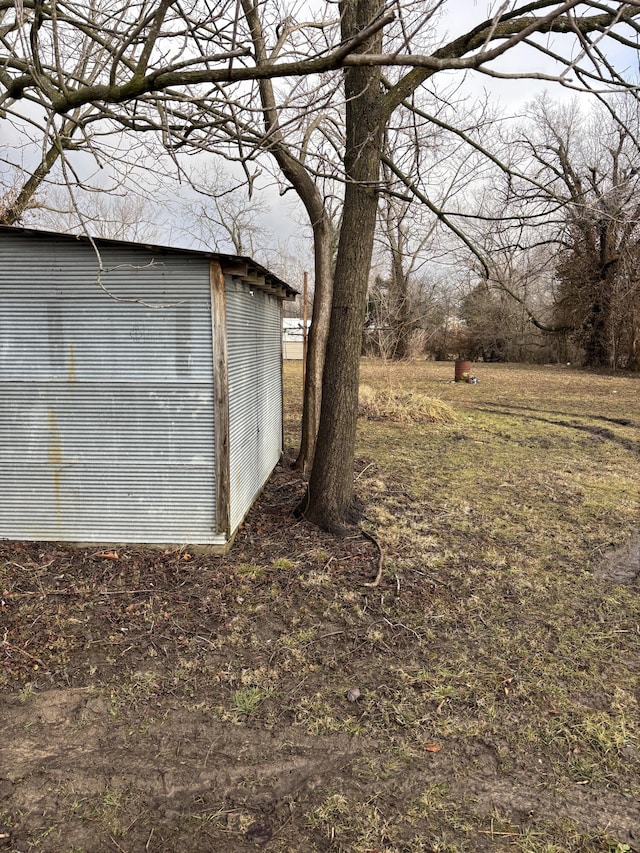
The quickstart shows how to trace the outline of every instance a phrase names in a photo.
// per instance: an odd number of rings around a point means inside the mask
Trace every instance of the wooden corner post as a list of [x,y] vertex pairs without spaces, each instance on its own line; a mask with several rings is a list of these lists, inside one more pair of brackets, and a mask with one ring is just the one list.
[[285,448],[285,419],[286,415],[285,408],[284,385],[284,343],[283,339],[284,329],[284,301],[280,299],[280,390],[281,404],[280,408],[281,420],[281,446],[280,459],[282,460]]
[[230,535],[230,440],[227,349],[226,306],[225,284],[224,275],[219,261],[211,260],[210,268],[211,313],[213,352],[214,423],[216,495],[216,533]]

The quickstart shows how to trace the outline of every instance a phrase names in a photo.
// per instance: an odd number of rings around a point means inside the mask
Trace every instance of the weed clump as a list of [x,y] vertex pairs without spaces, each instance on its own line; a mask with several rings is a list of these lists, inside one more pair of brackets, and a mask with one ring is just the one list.
[[386,420],[402,423],[452,423],[458,420],[457,414],[450,405],[438,399],[410,390],[387,388],[374,388],[370,386],[361,384],[359,391],[359,408],[358,413],[360,417],[375,421]]

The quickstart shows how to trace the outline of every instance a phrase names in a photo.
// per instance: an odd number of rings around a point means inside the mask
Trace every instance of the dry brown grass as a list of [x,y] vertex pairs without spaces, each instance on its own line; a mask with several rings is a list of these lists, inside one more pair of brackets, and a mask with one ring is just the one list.
[[[247,520],[232,553],[224,560],[180,551],[161,554],[123,548],[118,562],[50,544],[0,543],[3,742],[0,746],[0,834],[9,837],[8,849],[68,853],[248,851],[378,853],[623,853],[637,849],[640,832],[640,581],[632,574],[609,576],[601,559],[610,549],[629,543],[640,519],[639,379],[559,368],[475,365],[478,385],[453,384],[453,364],[362,362],[362,383],[373,389],[378,415],[359,419],[356,490],[385,556],[382,582],[376,590],[366,586],[376,573],[377,551],[358,534],[338,541],[291,516],[304,486],[288,468],[280,469]],[[300,366],[287,363],[287,442],[295,448],[300,395]],[[426,420],[406,415],[422,399],[438,400],[456,416]],[[389,404],[401,388],[401,414]]]
[[359,391],[359,417],[378,421],[385,420],[406,424],[455,422],[458,417],[450,405],[436,398],[413,391],[407,391],[400,387],[393,388],[375,387],[361,383]]

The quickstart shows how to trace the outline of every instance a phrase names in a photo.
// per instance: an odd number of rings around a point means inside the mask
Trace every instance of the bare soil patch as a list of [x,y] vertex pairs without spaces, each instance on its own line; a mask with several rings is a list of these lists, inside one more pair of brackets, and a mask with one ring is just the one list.
[[[640,470],[637,380],[559,370],[477,366],[478,385],[459,387],[448,382],[454,365],[364,363],[368,385],[386,387],[391,379],[408,392],[440,399],[457,414],[454,421],[408,424],[381,412],[361,424],[356,486],[366,514],[363,523],[384,550],[383,574],[377,588],[378,549],[361,531],[338,540],[292,517],[305,486],[285,464],[277,470],[227,557],[129,547],[76,549],[53,543],[0,543],[0,849],[57,853],[248,851],[480,851],[623,853],[640,849],[640,582],[618,567],[603,572],[603,555],[614,546],[636,557]],[[289,436],[293,446],[300,378],[289,365]]]
[[629,540],[622,545],[607,552],[602,560],[595,570],[595,574],[614,583],[631,583],[640,576],[640,530],[634,530]]

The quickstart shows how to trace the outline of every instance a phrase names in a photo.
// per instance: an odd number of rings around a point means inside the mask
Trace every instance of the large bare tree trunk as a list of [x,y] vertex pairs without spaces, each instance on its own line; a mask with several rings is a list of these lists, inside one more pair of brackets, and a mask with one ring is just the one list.
[[[275,159],[283,173],[294,189],[304,206],[312,226],[314,239],[314,307],[308,343],[300,450],[294,466],[303,471],[310,470],[313,461],[320,414],[322,386],[322,376],[331,310],[332,284],[331,253],[333,238],[333,226],[322,195],[311,173],[288,144],[280,124],[277,102],[272,80],[262,78],[259,82],[259,87],[266,137],[266,147]],[[252,0],[242,0],[243,10],[250,28],[257,62],[261,65],[267,65],[269,61],[258,5]]]
[[[321,414],[314,461],[305,502],[301,509],[308,518],[327,530],[342,532],[351,510],[353,495],[353,464],[355,449],[359,368],[368,283],[376,221],[383,124],[383,105],[379,70],[350,68],[345,73],[346,115],[345,169],[347,180],[335,275],[329,339],[327,345],[322,391]],[[344,0],[340,4],[343,38],[348,38],[372,21],[383,10],[379,0]],[[381,50],[381,36],[377,35],[367,47],[374,52]]]
[[309,332],[304,391],[300,449],[294,467],[304,472],[311,471],[314,459],[321,407],[323,371],[330,324],[333,285],[332,262],[333,226],[326,212],[320,221],[313,223],[315,288],[312,321]]
[[409,298],[408,277],[403,265],[403,260],[399,240],[392,243],[392,260],[389,299],[389,322],[391,329],[391,357],[396,360],[402,360],[409,356],[410,343],[409,339],[412,325]]

